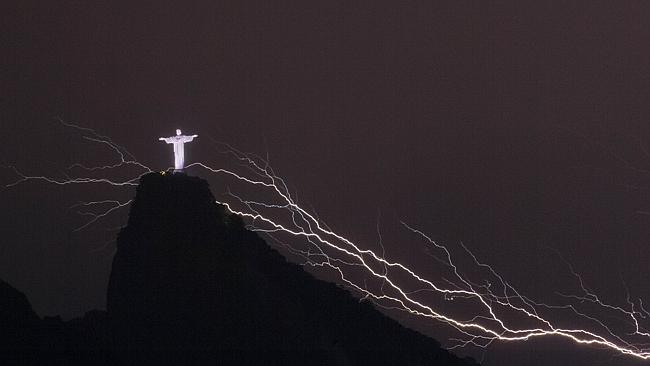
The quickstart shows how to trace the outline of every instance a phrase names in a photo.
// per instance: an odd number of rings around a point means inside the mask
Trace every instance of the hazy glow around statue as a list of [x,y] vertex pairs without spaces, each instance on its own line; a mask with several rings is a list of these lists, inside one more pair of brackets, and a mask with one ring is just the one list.
[[161,137],[159,139],[160,141],[164,141],[168,144],[173,144],[175,160],[174,165],[175,169],[173,170],[176,172],[182,171],[184,167],[184,143],[190,142],[199,135],[194,135],[188,136],[182,135],[181,129],[176,129],[176,136],[169,137],[165,138]]

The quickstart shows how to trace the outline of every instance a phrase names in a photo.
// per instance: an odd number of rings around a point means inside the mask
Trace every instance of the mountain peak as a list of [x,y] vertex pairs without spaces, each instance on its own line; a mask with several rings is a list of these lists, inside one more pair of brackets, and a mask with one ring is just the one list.
[[332,363],[360,363],[374,354],[392,354],[393,362],[409,364],[437,360],[443,365],[469,364],[441,349],[438,343],[389,319],[366,302],[360,302],[339,286],[316,279],[300,266],[289,262],[254,233],[245,229],[240,218],[227,212],[223,206],[216,204],[205,180],[180,174],[167,175],[151,174],[143,176],[131,209],[128,224],[119,235],[108,293],[108,312],[118,325],[117,333],[126,335],[121,346],[135,348],[163,347],[182,348],[294,351],[319,351]]

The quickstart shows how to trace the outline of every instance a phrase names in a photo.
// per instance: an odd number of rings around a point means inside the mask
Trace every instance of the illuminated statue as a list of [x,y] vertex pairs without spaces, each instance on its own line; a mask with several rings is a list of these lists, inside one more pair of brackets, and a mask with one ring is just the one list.
[[165,138],[159,138],[160,141],[164,141],[168,144],[173,144],[175,159],[175,167],[174,172],[182,172],[184,165],[184,143],[190,142],[199,135],[186,136],[181,134],[181,130],[177,128],[176,132],[176,136]]

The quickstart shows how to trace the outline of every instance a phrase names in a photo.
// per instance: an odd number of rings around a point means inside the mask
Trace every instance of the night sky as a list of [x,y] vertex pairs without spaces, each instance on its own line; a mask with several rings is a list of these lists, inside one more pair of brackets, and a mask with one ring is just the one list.
[[[148,165],[162,170],[172,163],[171,147],[156,140],[161,136],[171,136],[176,128],[200,136],[186,148],[189,161],[208,161],[218,166],[223,160],[209,137],[270,158],[274,169],[287,180],[300,199],[339,232],[375,250],[378,218],[388,256],[424,271],[433,265],[421,242],[409,241],[398,221],[403,220],[453,248],[461,241],[528,296],[542,300],[561,286],[575,288],[575,279],[551,248],[556,249],[600,296],[611,302],[624,306],[627,286],[632,297],[650,300],[650,289],[646,285],[650,255],[650,161],[650,4],[643,2],[489,2],[207,1],[185,4],[169,1],[105,3],[21,1],[0,6],[0,88],[1,164],[18,166],[26,173],[56,175],[75,162],[113,164],[115,157],[104,147],[89,144],[57,122],[56,117],[106,133]],[[126,210],[82,232],[72,231],[85,221],[68,207],[83,199],[131,198],[133,191],[94,186],[61,187],[30,182],[0,192],[0,277],[27,294],[38,315],[61,315],[66,319],[105,305],[105,292],[114,246],[115,228],[125,222]],[[606,351],[549,338],[522,343],[494,345],[484,353],[473,348],[456,352],[484,358],[484,365],[640,365],[644,363]],[[401,321],[442,341],[451,334],[442,325],[396,315]],[[2,185],[17,180],[10,170],[2,169],[0,175]],[[215,197],[225,192],[226,186],[211,180]]]

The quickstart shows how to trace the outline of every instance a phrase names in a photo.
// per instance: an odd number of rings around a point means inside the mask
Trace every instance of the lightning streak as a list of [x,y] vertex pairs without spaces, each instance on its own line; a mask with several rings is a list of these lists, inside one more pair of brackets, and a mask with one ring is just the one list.
[[[334,231],[314,213],[304,209],[290,193],[285,181],[273,171],[267,158],[244,153],[223,143],[226,153],[233,157],[249,174],[244,174],[223,168],[215,168],[203,162],[190,163],[185,169],[201,169],[209,174],[223,175],[244,185],[259,189],[269,199],[265,201],[246,199],[228,190],[229,202],[216,201],[231,212],[247,219],[249,229],[265,235],[297,257],[303,265],[332,270],[344,285],[382,308],[402,311],[424,320],[442,323],[454,329],[459,336],[450,339],[449,349],[468,346],[487,347],[496,341],[511,342],[543,337],[565,338],[579,344],[593,345],[642,359],[650,359],[650,332],[643,323],[650,321],[650,315],[641,299],[634,301],[628,295],[623,306],[605,302],[586,286],[583,280],[563,258],[575,279],[579,290],[577,294],[556,293],[563,302],[553,304],[536,301],[524,295],[506,280],[491,266],[482,262],[461,242],[462,249],[475,268],[486,274],[483,278],[473,279],[461,270],[451,250],[436,241],[419,229],[401,221],[404,230],[423,242],[430,256],[448,272],[445,276],[429,278],[419,274],[406,263],[388,260],[379,226],[377,232],[381,254],[376,253]],[[11,187],[27,181],[40,181],[58,185],[81,184],[106,184],[117,187],[136,186],[140,177],[153,171],[139,162],[126,149],[92,130],[61,121],[66,126],[80,131],[86,141],[107,145],[118,157],[117,163],[90,167],[75,163],[67,170],[87,173],[106,173],[128,166],[136,168],[140,171],[131,178],[116,180],[106,177],[68,176],[61,178],[25,174],[16,168],[11,167],[18,177],[17,181],[6,186]],[[90,221],[75,230],[80,230],[129,205],[131,201],[102,200],[81,203],[72,207],[87,209],[80,214],[91,217]],[[612,325],[613,314],[624,320]],[[460,306],[450,307],[443,304],[450,301]],[[458,308],[462,308],[465,314],[456,314]]]
[[90,207],[101,206],[107,204],[112,205],[107,209],[98,213],[87,211],[81,212],[77,212],[81,215],[91,216],[92,219],[75,229],[74,228],[74,232],[80,231],[91,225],[102,218],[105,217],[114,211],[118,210],[127,206],[133,201],[129,200],[123,203],[119,201],[115,200],[102,200],[104,201],[83,202],[73,206],[70,208],[80,207],[78,206]]
[[[303,260],[303,264],[318,267],[328,267],[336,271],[343,282],[367,298],[373,299],[377,305],[387,308],[401,310],[419,317],[428,318],[445,323],[454,328],[464,337],[453,339],[457,343],[449,348],[471,345],[486,347],[495,341],[523,341],[538,337],[550,336],[566,338],[577,343],[601,346],[628,355],[643,359],[650,359],[650,334],[640,325],[640,321],[647,319],[649,314],[642,306],[643,302],[638,299],[638,306],[628,298],[626,302],[630,310],[603,302],[597,295],[587,289],[581,277],[569,266],[582,291],[582,295],[562,295],[579,303],[590,302],[599,309],[617,312],[627,317],[627,323],[632,329],[621,332],[607,325],[605,321],[578,309],[576,304],[551,305],[534,301],[523,295],[487,264],[480,262],[470,250],[461,243],[463,248],[476,266],[487,271],[497,287],[484,278],[485,284],[477,284],[461,273],[447,247],[436,242],[423,232],[402,221],[404,228],[417,235],[441,254],[444,259],[436,258],[450,268],[453,280],[445,279],[439,280],[427,279],[417,274],[405,264],[389,261],[371,250],[365,249],[327,227],[315,216],[299,206],[291,196],[284,181],[270,169],[268,162],[258,157],[255,159],[230,147],[228,151],[241,161],[246,162],[260,180],[243,177],[231,172],[226,173],[244,182],[269,188],[276,197],[275,202],[260,202],[243,199],[235,194],[229,194],[246,209],[234,209],[231,203],[219,201],[232,212],[249,219],[251,230],[273,235],[272,240],[278,232],[304,239],[312,246],[310,250],[298,250],[281,241],[282,246],[291,247],[291,253],[298,253]],[[446,300],[459,300],[476,304],[476,315],[465,319],[445,313],[414,295],[423,291],[437,294]],[[549,310],[567,310],[588,326],[576,328],[563,326]],[[380,283],[378,288],[372,289],[364,282],[355,281],[347,273],[350,266],[363,269],[365,273]],[[261,209],[289,211],[291,222],[280,222],[271,215],[261,213]],[[413,286],[420,286],[415,290],[406,290]],[[199,163],[203,167],[215,171]]]
[[[4,166],[16,174],[18,178],[15,182],[7,184],[4,188],[9,188],[30,181],[40,181],[61,186],[81,184],[102,184],[117,187],[134,187],[138,185],[138,181],[143,175],[153,172],[149,167],[141,163],[124,147],[114,142],[110,137],[99,134],[95,130],[70,123],[60,119],[56,119],[64,126],[81,133],[81,139],[94,143],[105,145],[118,156],[117,163],[90,167],[80,163],[75,163],[68,167],[66,172],[62,172],[63,177],[55,177],[40,175],[31,175],[24,173],[14,166]],[[83,216],[88,216],[92,219],[73,230],[76,232],[84,229],[112,213],[128,206],[132,200],[121,202],[117,200],[101,200],[97,201],[81,202],[71,207],[71,209],[81,207],[88,209],[97,209],[97,211],[89,211],[77,212]],[[139,172],[133,177],[121,180],[108,177],[84,176],[71,177],[72,171],[79,170],[87,173],[104,172],[110,172],[120,168],[128,167],[135,167]]]

